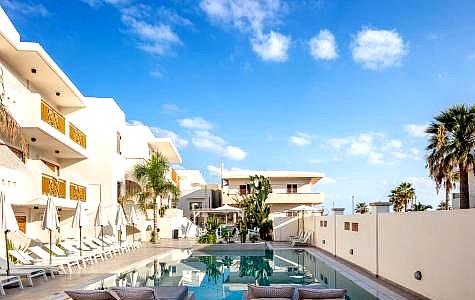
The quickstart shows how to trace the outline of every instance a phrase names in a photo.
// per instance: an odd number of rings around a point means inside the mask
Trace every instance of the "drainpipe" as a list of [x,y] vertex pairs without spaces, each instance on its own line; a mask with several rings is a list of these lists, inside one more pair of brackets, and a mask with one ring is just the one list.
[[337,256],[337,215],[344,215],[344,208],[337,208],[333,207],[332,210],[334,217],[334,251],[333,255],[336,256]]

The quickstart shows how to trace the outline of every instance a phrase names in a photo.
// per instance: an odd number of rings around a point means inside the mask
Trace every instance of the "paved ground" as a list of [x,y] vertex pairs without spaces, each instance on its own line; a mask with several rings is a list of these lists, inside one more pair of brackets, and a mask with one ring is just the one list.
[[59,275],[54,279],[46,281],[42,279],[34,279],[34,287],[27,287],[23,290],[16,288],[5,288],[7,296],[5,299],[16,299],[20,300],[29,299],[65,299],[66,295],[62,292],[65,290],[86,286],[124,270],[130,269],[132,264],[138,262],[142,261],[156,255],[166,254],[168,249],[187,249],[192,247],[194,241],[184,240],[177,241],[167,240],[161,240],[158,245],[146,244],[141,248],[120,256],[117,256],[107,261],[92,265],[88,265],[87,269],[76,270],[70,275]]

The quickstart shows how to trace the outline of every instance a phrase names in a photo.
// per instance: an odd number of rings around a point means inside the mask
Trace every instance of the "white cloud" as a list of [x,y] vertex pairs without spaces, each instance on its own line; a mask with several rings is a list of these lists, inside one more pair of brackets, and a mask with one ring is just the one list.
[[411,136],[420,138],[428,136],[427,135],[425,132],[425,131],[428,127],[428,125],[424,124],[408,124],[404,126],[404,130]]
[[312,142],[312,136],[311,136],[308,134],[302,132],[298,132],[294,135],[289,137],[289,141],[290,143],[300,147],[308,145]]
[[265,27],[269,27],[277,22],[283,10],[285,10],[285,5],[279,0],[264,0],[260,1],[248,0],[201,0],[200,7],[214,23],[230,24],[240,31],[250,35],[250,41],[254,52],[264,60],[271,61],[283,61],[287,60],[287,54],[291,39],[290,37],[272,30],[268,31]]
[[200,131],[195,131],[192,140],[193,145],[197,148],[211,152],[233,160],[243,160],[247,154],[244,150],[239,147],[233,145],[229,145],[224,139],[218,136],[214,135],[208,131],[204,130],[198,130]]
[[38,15],[36,16],[46,17],[51,15],[50,11],[42,4],[26,3],[26,2],[6,0],[2,0],[4,1],[0,1],[1,6],[6,10],[12,13],[21,14],[27,16]]
[[213,126],[211,123],[204,119],[200,117],[195,117],[193,118],[186,118],[178,120],[178,124],[183,127],[189,129],[204,130],[208,130],[212,128]]
[[315,159],[311,159],[310,161],[309,159],[309,163],[314,164],[319,164],[324,163],[324,160]]
[[325,29],[320,31],[318,35],[314,36],[309,42],[310,52],[314,59],[319,60],[332,60],[338,57],[336,44],[334,35],[328,30]]
[[152,132],[153,132],[156,137],[164,137],[171,138],[177,147],[181,148],[186,147],[189,143],[189,141],[183,138],[176,133],[170,130],[160,128],[156,127],[151,127]]
[[246,156],[246,152],[240,148],[235,146],[228,146],[224,149],[226,149],[225,156],[226,156],[231,159],[236,160],[243,160]]
[[318,184],[326,185],[327,184],[332,184],[336,183],[336,180],[330,177],[326,177],[322,178],[322,179],[318,181]]
[[328,140],[327,143],[329,146],[335,149],[339,149],[343,147],[345,145],[349,143],[350,142],[346,139],[340,138],[332,138]]
[[164,77],[163,73],[160,71],[161,70],[157,68],[155,69],[151,71],[150,70],[150,74],[149,72],[150,76],[157,78],[162,78]]
[[373,138],[372,134],[364,133],[362,133],[361,135],[352,142],[350,146],[349,153],[353,155],[368,155],[373,145]]
[[401,149],[402,147],[402,142],[400,140],[394,139],[392,139],[388,141],[387,144],[386,144],[388,148],[397,149]]
[[370,151],[368,155],[368,163],[373,165],[384,164],[383,155],[383,154],[378,152]]
[[165,103],[167,104],[163,104],[161,107],[162,110],[167,113],[172,113],[180,111],[180,109],[177,105],[169,103]]
[[282,62],[287,60],[287,54],[290,42],[290,37],[281,34],[273,31],[270,32],[270,33],[257,38],[254,38],[251,40],[252,48],[263,60],[269,61],[273,61]]
[[[119,11],[121,20],[127,30],[136,40],[138,48],[150,54],[157,55],[168,55],[173,54],[175,47],[183,45],[182,41],[172,27],[173,25],[182,26],[192,25],[191,21],[182,17],[172,10],[164,7],[152,4],[135,3],[131,0],[82,0],[86,3],[93,7],[98,7],[104,5],[110,5]],[[162,77],[160,70],[155,70],[149,73],[155,77]]]
[[400,64],[401,59],[408,53],[408,46],[396,30],[380,30],[363,28],[363,29],[359,31],[352,41],[351,48],[354,61],[361,64],[368,69],[375,70],[382,69]]
[[182,45],[182,42],[178,36],[168,24],[158,23],[152,23],[152,21],[148,21],[149,17],[147,13],[147,6],[142,5],[138,5],[121,9],[122,16],[121,17],[122,22],[126,25],[129,31],[139,40],[138,47],[148,53],[160,55],[170,54],[173,46]]
[[208,165],[207,168],[208,173],[212,176],[217,177],[219,177],[221,173],[221,168],[220,168],[212,165]]

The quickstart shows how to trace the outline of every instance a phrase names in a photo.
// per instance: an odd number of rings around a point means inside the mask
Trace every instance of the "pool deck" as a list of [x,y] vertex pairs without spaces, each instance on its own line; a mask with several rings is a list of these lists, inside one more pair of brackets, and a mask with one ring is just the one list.
[[65,290],[85,287],[121,271],[130,269],[132,264],[146,260],[153,256],[167,254],[168,250],[175,249],[190,249],[194,242],[189,240],[182,240],[176,241],[166,240],[162,240],[156,245],[145,243],[143,247],[130,252],[96,264],[88,265],[86,269],[78,270],[74,269],[72,274],[58,275],[53,279],[46,281],[42,279],[33,279],[34,287],[26,287],[22,290],[18,288],[4,288],[7,296],[0,298],[7,299],[17,300],[32,299],[68,299],[63,291]]
[[[337,258],[325,252],[314,247],[306,247],[305,250],[316,257],[316,258],[325,263],[333,269],[360,287],[376,297],[380,300],[427,300],[427,298],[415,294],[407,290],[392,284],[385,280],[378,278],[370,273],[343,260],[344,259]],[[268,247],[273,250],[282,249],[296,249],[289,247],[289,243],[283,242],[268,242]]]
[[[161,240],[155,245],[145,242],[143,247],[123,255],[92,265],[88,265],[87,269],[76,270],[71,274],[63,275],[59,275],[54,279],[46,281],[42,279],[34,279],[34,287],[27,287],[23,290],[16,288],[6,288],[6,292],[7,296],[1,298],[8,299],[47,299],[51,300],[68,299],[63,291],[70,289],[79,289],[84,288],[103,279],[123,271],[128,270],[136,264],[140,264],[154,256],[159,257],[163,255],[167,255],[171,250],[180,249],[193,249],[195,244],[194,240]],[[384,280],[377,278],[373,275],[346,262],[318,249],[309,246],[306,251],[315,256],[346,277],[381,300],[402,300],[425,299],[406,290],[391,284]],[[288,243],[271,242],[266,245],[271,249],[289,249]]]

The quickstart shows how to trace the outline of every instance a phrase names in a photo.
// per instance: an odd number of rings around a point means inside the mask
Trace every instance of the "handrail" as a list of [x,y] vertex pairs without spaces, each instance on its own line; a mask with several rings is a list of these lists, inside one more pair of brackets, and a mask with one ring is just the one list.
[[48,124],[56,129],[60,132],[64,134],[65,134],[65,117],[61,115],[58,111],[48,104],[43,100],[41,100],[41,119]]
[[47,196],[51,196],[61,198],[66,198],[66,181],[61,179],[57,179],[51,176],[44,174],[42,174],[42,194]]
[[86,149],[86,141],[87,139],[85,134],[75,126],[71,123],[69,123],[69,135],[70,139],[79,145]]
[[70,184],[70,199],[73,200],[85,202],[86,200],[86,187],[77,184],[71,183]]

